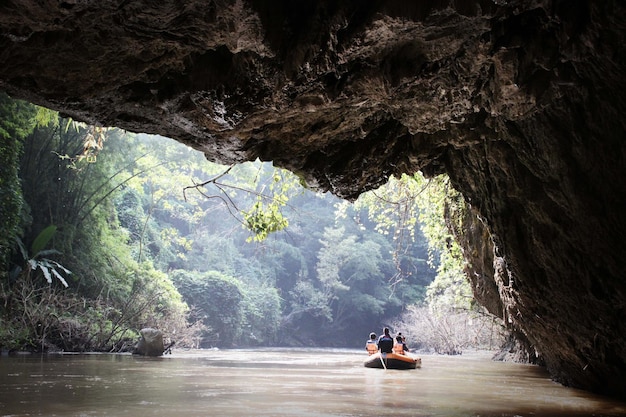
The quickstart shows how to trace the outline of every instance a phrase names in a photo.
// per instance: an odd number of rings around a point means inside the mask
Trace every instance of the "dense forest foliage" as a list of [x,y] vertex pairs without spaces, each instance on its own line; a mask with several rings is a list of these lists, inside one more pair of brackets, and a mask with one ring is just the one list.
[[[355,204],[305,189],[295,175],[259,161],[230,167],[209,163],[202,154],[167,138],[82,125],[62,118],[55,113],[2,95],[0,99],[1,171],[0,213],[3,219],[0,247],[2,257],[0,347],[5,349],[122,351],[131,348],[141,327],[158,327],[180,347],[295,346],[361,347],[368,334],[388,324],[404,332],[416,346],[451,353],[470,345],[491,344],[502,328],[472,303],[471,293],[462,271],[462,256],[444,224],[444,211],[463,210],[463,202],[442,177],[428,181],[418,174],[392,180],[383,188],[363,195]],[[468,323],[480,323],[475,332]]]

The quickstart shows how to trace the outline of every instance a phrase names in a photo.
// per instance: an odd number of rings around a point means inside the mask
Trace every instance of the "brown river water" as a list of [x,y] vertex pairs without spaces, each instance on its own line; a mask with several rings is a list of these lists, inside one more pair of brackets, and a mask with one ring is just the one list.
[[160,358],[146,358],[129,355],[87,354],[0,356],[0,416],[316,416],[476,416],[484,417],[521,416],[626,416],[626,403],[565,387],[551,381],[543,369],[535,366],[490,361],[490,353],[474,353],[453,357],[424,355],[422,369],[400,371],[364,368],[363,361],[367,356],[363,351],[312,349],[210,350],[178,351]]

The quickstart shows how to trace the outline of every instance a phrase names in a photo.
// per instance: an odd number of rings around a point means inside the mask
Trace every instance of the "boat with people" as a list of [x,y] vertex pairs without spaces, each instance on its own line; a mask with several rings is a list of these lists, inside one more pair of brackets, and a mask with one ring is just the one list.
[[385,327],[381,336],[376,342],[376,334],[372,332],[365,346],[366,350],[370,355],[368,359],[364,362],[364,366],[369,368],[390,369],[415,369],[421,366],[421,358],[415,358],[406,354],[409,350],[405,342],[405,338],[402,333],[398,333],[394,340],[391,336],[389,327]]
[[409,355],[394,353],[385,353],[379,352],[369,356],[368,359],[364,362],[364,366],[368,368],[391,369],[400,369],[398,370],[415,369],[421,367],[421,358],[415,358]]

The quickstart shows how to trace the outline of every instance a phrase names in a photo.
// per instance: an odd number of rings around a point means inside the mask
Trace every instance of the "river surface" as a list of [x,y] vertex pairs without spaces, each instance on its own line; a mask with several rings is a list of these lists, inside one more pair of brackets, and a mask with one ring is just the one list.
[[0,356],[0,416],[7,416],[250,416],[447,416],[505,417],[510,416],[626,416],[626,404],[578,390],[564,387],[551,381],[543,369],[535,366],[491,361],[488,353],[474,353],[453,357],[424,355],[422,369],[403,371],[364,368],[363,362],[367,355],[357,350],[285,349],[256,350],[178,351],[160,358],[147,358],[128,355],[88,354]]

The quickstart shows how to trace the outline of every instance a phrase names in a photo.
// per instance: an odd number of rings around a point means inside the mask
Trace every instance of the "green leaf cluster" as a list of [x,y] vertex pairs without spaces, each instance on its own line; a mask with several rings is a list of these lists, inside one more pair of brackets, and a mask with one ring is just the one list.
[[250,241],[262,241],[266,239],[269,234],[285,229],[289,223],[287,219],[281,214],[280,209],[284,204],[281,199],[275,199],[268,204],[264,204],[262,197],[258,197],[257,201],[249,211],[243,211],[244,226],[255,235],[247,239]]

